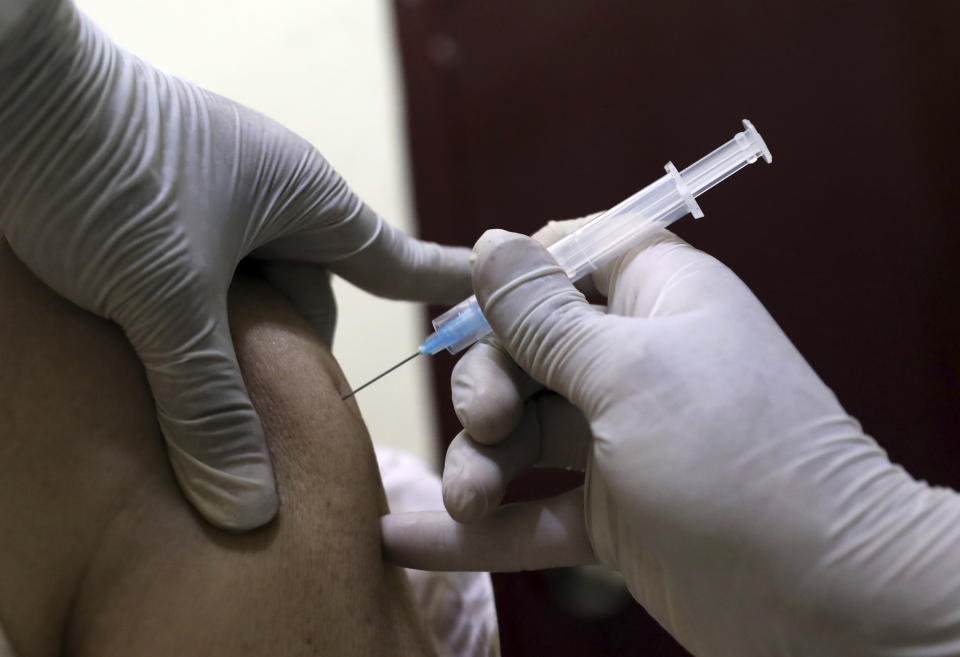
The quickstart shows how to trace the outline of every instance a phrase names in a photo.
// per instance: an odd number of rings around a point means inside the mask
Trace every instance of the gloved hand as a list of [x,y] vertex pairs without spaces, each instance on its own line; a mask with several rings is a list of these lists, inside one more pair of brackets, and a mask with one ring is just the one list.
[[[491,344],[477,344],[459,363],[453,377],[454,404],[466,430],[449,447],[444,475],[445,505],[456,521],[442,512],[385,516],[381,522],[387,560],[414,568],[518,570],[598,561],[621,570],[634,597],[694,655],[960,655],[960,503],[954,491],[929,487],[890,462],[884,452],[843,409],[744,284],[724,265],[665,232],[596,272],[591,281],[608,302],[605,312],[589,306],[539,243],[511,233],[490,230],[477,244],[473,280],[480,306],[513,361]],[[505,482],[532,464],[586,468],[583,488],[550,500],[497,507]]]
[[364,289],[388,297],[452,303],[469,292],[469,251],[419,242],[393,229],[358,199],[312,145],[258,113],[160,71],[116,46],[67,0],[0,0],[0,230],[20,259],[47,284],[77,304],[121,325],[145,366],[174,471],[186,496],[210,522],[225,529],[244,530],[266,523],[278,506],[272,469],[259,420],[250,402],[238,367],[227,322],[226,291],[238,262],[248,254],[271,261],[263,270],[311,319],[329,342],[335,314],[327,270],[339,274]]

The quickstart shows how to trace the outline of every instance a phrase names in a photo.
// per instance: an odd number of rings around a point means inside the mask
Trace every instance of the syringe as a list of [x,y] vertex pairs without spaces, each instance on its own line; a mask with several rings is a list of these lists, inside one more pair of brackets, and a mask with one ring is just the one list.
[[[547,248],[572,281],[577,281],[688,213],[697,218],[704,216],[695,198],[742,168],[757,161],[760,156],[768,163],[772,162],[772,156],[763,139],[749,120],[743,120],[744,131],[738,133],[729,141],[680,172],[670,161],[665,166],[667,174],[613,207],[597,216],[566,237]],[[435,332],[426,339],[417,352],[345,396],[344,400],[419,354],[432,355],[444,349],[456,354],[492,332],[475,298],[471,296],[433,320]]]

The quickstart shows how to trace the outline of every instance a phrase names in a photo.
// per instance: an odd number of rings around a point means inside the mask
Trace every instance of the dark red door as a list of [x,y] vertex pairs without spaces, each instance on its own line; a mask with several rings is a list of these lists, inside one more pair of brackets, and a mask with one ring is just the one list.
[[[959,52],[960,4],[950,0],[906,3],[892,0],[743,2],[604,0],[395,0],[402,54],[417,208],[423,237],[449,243],[471,244],[489,226],[530,233],[548,220],[572,217],[607,207],[660,175],[668,159],[681,168],[732,136],[746,117],[757,125],[774,154],[773,166],[756,165],[701,197],[705,219],[679,222],[675,231],[728,264],[749,284],[846,407],[908,471],[933,483],[960,487],[960,355],[956,335],[960,309],[960,205]],[[606,621],[578,621],[554,603],[555,578],[547,573],[496,577],[504,655],[559,655],[685,654],[635,604]],[[443,430],[447,441],[460,429],[448,402],[451,359],[440,355],[433,362]]]

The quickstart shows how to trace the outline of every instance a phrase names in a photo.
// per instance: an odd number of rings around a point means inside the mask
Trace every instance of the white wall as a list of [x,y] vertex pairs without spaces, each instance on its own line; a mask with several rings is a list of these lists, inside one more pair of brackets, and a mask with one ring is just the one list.
[[[157,66],[260,111],[310,140],[368,203],[392,223],[414,233],[406,173],[407,161],[402,123],[399,69],[388,0],[76,0],[77,4],[124,47]],[[373,299],[340,280],[335,281],[340,317],[333,350],[352,385],[357,385],[415,351],[421,339],[419,308],[414,305]],[[375,442],[406,448],[431,462],[435,427],[429,393],[426,359],[416,359],[359,394],[357,399]]]

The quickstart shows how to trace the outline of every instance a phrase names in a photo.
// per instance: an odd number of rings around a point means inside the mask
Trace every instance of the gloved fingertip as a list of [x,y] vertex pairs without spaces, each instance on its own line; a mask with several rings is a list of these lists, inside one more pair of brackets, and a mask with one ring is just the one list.
[[171,445],[170,460],[185,496],[207,521],[221,529],[234,532],[243,532],[258,528],[270,522],[279,511],[280,501],[270,463],[257,461],[237,467],[232,471],[215,469],[197,460],[184,452]]
[[446,514],[440,511],[390,513],[380,517],[381,548],[384,561],[396,565],[424,570],[451,570],[441,567],[448,556],[443,550],[451,545],[446,539],[449,532],[449,518],[443,518]]
[[408,536],[411,532],[416,530],[416,521],[417,513],[413,512],[389,513],[380,517],[381,548],[383,558],[387,563],[396,564],[403,559]]
[[528,237],[524,235],[500,229],[489,229],[484,232],[475,244],[471,256],[471,263],[476,263],[477,260],[487,256],[490,252],[506,242],[513,240],[532,240]]
[[444,505],[451,517],[458,522],[470,522],[478,520],[487,515],[490,506],[488,497],[484,488],[464,475],[462,470],[449,477],[445,475],[442,489]]
[[215,507],[210,513],[205,515],[209,522],[218,528],[233,532],[246,532],[263,526],[271,522],[279,511],[280,501],[276,490],[264,490],[246,500],[240,499],[227,507]]

